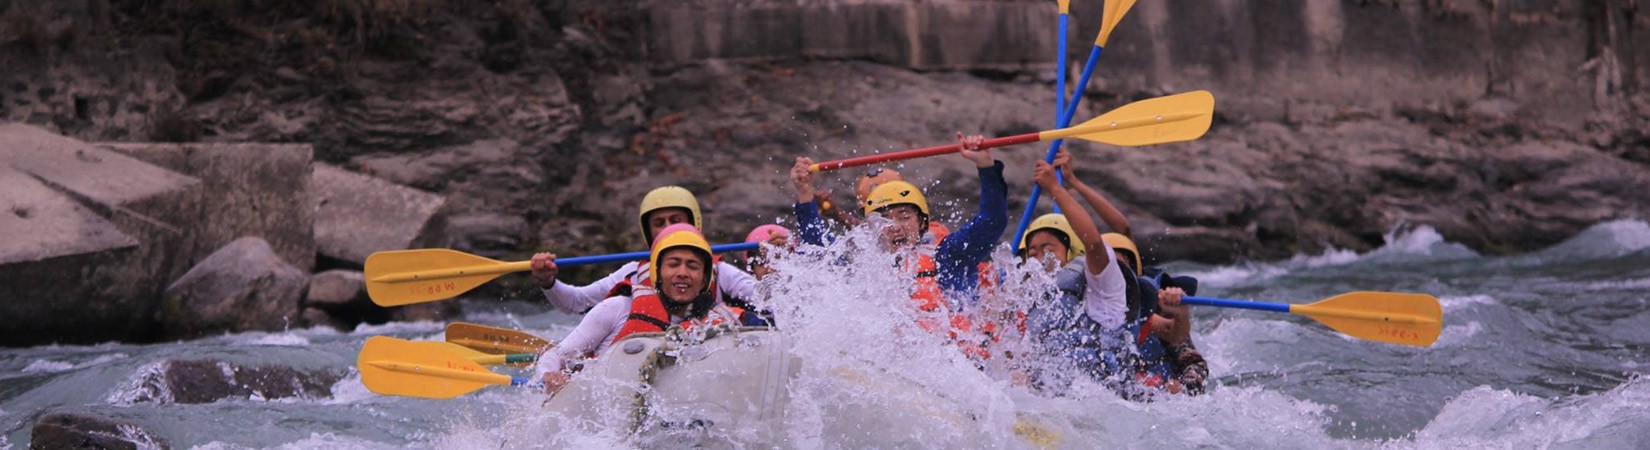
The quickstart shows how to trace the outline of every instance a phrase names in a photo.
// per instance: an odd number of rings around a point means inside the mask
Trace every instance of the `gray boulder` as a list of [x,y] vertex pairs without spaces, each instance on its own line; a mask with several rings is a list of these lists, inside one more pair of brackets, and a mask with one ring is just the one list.
[[288,328],[299,318],[301,298],[307,286],[307,275],[278,257],[263,239],[249,237],[236,240],[210,255],[166,289],[162,307],[157,316],[160,335],[166,338],[190,338],[217,333],[255,330],[276,331]]
[[377,251],[408,249],[428,239],[423,237],[445,202],[441,196],[394,184],[384,180],[323,164],[316,164],[313,173],[315,220],[314,234],[319,253],[326,257],[363,265],[368,256]]
[[362,272],[342,269],[335,269],[322,272],[312,275],[309,280],[306,301],[306,306],[325,308],[339,308],[349,304],[364,300],[364,278]]
[[249,366],[217,360],[167,360],[160,363],[157,370],[144,371],[142,377],[132,380],[129,394],[119,399],[117,404],[198,404],[215,402],[220,400],[253,398],[270,399],[293,398],[311,400],[331,398],[331,386],[342,378],[342,374],[325,370],[305,371],[286,366]]

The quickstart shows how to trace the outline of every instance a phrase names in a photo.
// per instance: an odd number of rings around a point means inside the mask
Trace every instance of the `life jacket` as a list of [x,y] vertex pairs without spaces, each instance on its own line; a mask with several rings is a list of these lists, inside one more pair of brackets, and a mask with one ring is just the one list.
[[[616,343],[633,334],[639,333],[662,332],[672,326],[671,318],[661,296],[654,292],[633,297],[630,313],[612,342]],[[745,311],[718,303],[701,318],[683,320],[679,325],[685,330],[704,325],[738,325]]]
[[1186,291],[1187,295],[1195,295],[1197,288],[1197,279],[1187,276],[1173,277],[1157,268],[1148,268],[1142,276],[1124,276],[1127,287],[1128,309],[1127,323],[1135,339],[1139,357],[1133,364],[1137,370],[1136,378],[1143,384],[1150,386],[1159,386],[1173,377],[1174,373],[1166,347],[1160,339],[1151,334],[1148,324],[1148,318],[1159,310],[1157,296],[1162,287],[1178,287]]
[[1097,380],[1105,380],[1122,371],[1122,358],[1133,353],[1130,337],[1126,329],[1108,329],[1088,316],[1084,304],[1084,296],[1087,288],[1086,267],[1082,260],[1074,260],[1055,272],[1056,291],[1052,297],[1034,305],[1028,315],[1027,322],[1033,325],[1030,333],[1045,355],[1053,359],[1047,362],[1053,366],[1040,371],[1036,381],[1042,385],[1060,384],[1065,372],[1078,372]]
[[[942,308],[947,302],[938,283],[937,263],[930,252],[919,251],[913,264],[902,263],[903,269],[915,272],[915,287],[911,295],[912,303],[919,313],[917,320],[918,326],[924,330],[936,334],[942,334],[950,340],[956,340],[961,332],[965,334],[974,328],[973,324],[965,315],[949,313],[949,308]],[[956,341],[964,353],[972,358],[981,359],[989,358],[990,354],[983,342]],[[996,329],[988,324],[981,332],[992,337]]]

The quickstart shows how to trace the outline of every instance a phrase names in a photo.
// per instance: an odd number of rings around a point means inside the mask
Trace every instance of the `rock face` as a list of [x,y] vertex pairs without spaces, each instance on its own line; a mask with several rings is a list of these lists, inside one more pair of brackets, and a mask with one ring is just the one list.
[[278,257],[264,240],[248,237],[236,240],[213,253],[166,289],[163,305],[156,317],[160,333],[167,338],[190,338],[222,332],[255,330],[278,331],[297,325],[300,317],[300,301],[307,286],[307,275]]
[[[12,7],[15,16],[39,18],[48,37],[78,31],[77,38],[1,47],[0,117],[37,124],[83,139],[305,142],[314,145],[316,159],[338,165],[317,167],[317,248],[332,267],[358,264],[371,251],[424,245],[453,247],[518,260],[539,249],[570,255],[641,250],[634,220],[636,202],[649,188],[678,183],[700,195],[712,241],[736,240],[753,225],[789,217],[785,168],[799,154],[822,159],[948,143],[955,131],[1008,135],[1051,127],[1053,14],[1046,2],[834,0],[719,0],[657,1],[567,0],[396,9],[378,1],[364,10],[374,21],[249,4],[237,8],[239,27],[220,27],[190,19],[225,12],[206,4],[185,4],[163,11],[118,5],[96,14],[85,3],[55,2]],[[1515,2],[1283,2],[1141,2],[1113,34],[1078,117],[1089,117],[1140,98],[1207,88],[1218,98],[1216,126],[1198,143],[1125,150],[1073,142],[1080,174],[1124,206],[1152,257],[1214,261],[1279,257],[1331,247],[1367,249],[1396,227],[1432,225],[1448,239],[1489,251],[1521,251],[1545,245],[1596,220],[1648,217],[1637,190],[1650,162],[1648,43],[1635,4],[1620,0]],[[951,213],[943,221],[966,220],[978,183],[958,158],[941,157],[899,165]],[[423,190],[424,196],[373,187],[363,209],[322,184],[359,173]],[[1009,165],[1012,209],[1023,207],[1035,147],[993,153]],[[1074,3],[1071,59],[1079,65],[1098,20],[1098,1]],[[504,277],[487,296],[533,297],[520,278]],[[824,174],[820,186],[843,192],[857,173]],[[608,268],[569,268],[571,280],[587,279]],[[113,42],[119,51],[86,47],[87,42]]]
[[264,238],[282,259],[306,271],[313,267],[315,258],[314,208],[310,186],[313,152],[309,145],[291,144],[116,144],[102,146],[158,166],[200,179],[205,191],[195,217],[180,217],[173,220],[194,225],[188,260],[191,266],[222,246],[244,235]]
[[319,252],[325,256],[361,265],[372,252],[413,248],[445,201],[441,197],[327,165],[322,164],[315,167],[314,178],[315,237]]
[[29,449],[103,449],[142,450],[171,448],[167,441],[138,424],[80,413],[60,411],[49,413],[37,420],[32,430]]
[[160,292],[169,280],[182,273],[189,225],[175,221],[196,209],[202,194],[201,181],[32,126],[0,124],[0,181],[4,187],[0,202],[7,207],[0,216],[0,234],[6,237],[0,247],[0,276],[15,281],[0,291],[0,314],[8,318],[7,330],[0,334],[0,345],[20,345],[53,342],[89,343],[147,335]]
[[1057,50],[1058,15],[1054,4],[1046,2],[911,2],[882,0],[842,2],[697,2],[655,2],[648,7],[649,47],[660,64],[688,64],[710,59],[751,60],[790,60],[809,58],[861,59],[914,69],[1052,70]]

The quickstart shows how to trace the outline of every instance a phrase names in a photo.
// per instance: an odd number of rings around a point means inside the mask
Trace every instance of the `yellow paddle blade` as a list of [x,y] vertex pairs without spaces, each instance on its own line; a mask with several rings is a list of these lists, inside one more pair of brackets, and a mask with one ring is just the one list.
[[1364,291],[1342,294],[1315,303],[1291,305],[1290,312],[1312,318],[1339,332],[1362,339],[1421,347],[1427,347],[1433,344],[1440,334],[1442,326],[1442,309],[1438,300],[1431,295],[1407,293],[1373,292]]
[[468,359],[478,364],[485,366],[490,366],[504,364],[506,359],[502,354],[498,355],[490,354],[449,342],[435,341],[413,341],[412,343],[418,345],[433,347],[430,351],[443,351],[450,352]]
[[442,348],[384,336],[375,336],[368,339],[358,357],[358,368],[364,385],[371,391],[379,394],[438,399],[452,398],[491,385],[510,385],[512,377],[494,373],[461,354]]
[[1039,140],[1074,138],[1120,146],[1141,146],[1194,140],[1204,135],[1212,124],[1214,104],[1212,93],[1200,90],[1130,103],[1076,126],[1055,130],[1045,131],[1039,134]]
[[1135,0],[1106,0],[1104,4],[1103,16],[1101,26],[1101,30],[1094,45],[1104,48],[1111,34],[1117,25],[1128,11],[1135,4]]
[[379,306],[396,306],[448,299],[475,288],[505,273],[530,270],[529,261],[507,263],[448,249],[420,249],[375,252],[365,262],[364,276],[369,297]]
[[540,354],[554,345],[549,341],[524,332],[469,323],[453,322],[446,327],[445,338],[448,342],[491,354]]

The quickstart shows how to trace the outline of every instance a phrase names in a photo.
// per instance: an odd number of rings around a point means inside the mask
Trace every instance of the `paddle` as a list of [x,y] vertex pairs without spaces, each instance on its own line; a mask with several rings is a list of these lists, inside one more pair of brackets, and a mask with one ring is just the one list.
[[[1187,141],[1201,137],[1211,126],[1214,98],[1208,91],[1201,90],[1134,102],[1073,127],[989,139],[982,142],[980,148],[993,148],[1055,139],[1075,138],[1127,147]],[[940,146],[815,163],[810,169],[815,172],[959,152],[960,144]]]
[[1056,75],[1056,85],[1057,89],[1055,115],[1056,127],[1062,127],[1070,123],[1063,124],[1059,122],[1063,111],[1066,92],[1068,35],[1069,9],[1069,0],[1058,0],[1059,26],[1058,33],[1058,47]]
[[437,399],[453,398],[490,385],[503,385],[535,387],[540,384],[528,379],[494,373],[459,352],[447,348],[382,336],[374,336],[367,340],[358,357],[358,367],[363,383],[370,391],[378,394]]
[[445,341],[488,354],[540,354],[554,345],[551,342],[533,335],[519,331],[461,322],[455,322],[448,325],[445,330]]
[[1342,294],[1309,304],[1268,303],[1189,296],[1182,298],[1182,304],[1247,309],[1290,313],[1309,317],[1339,332],[1362,339],[1410,346],[1427,347],[1436,341],[1442,329],[1442,311],[1439,301],[1434,296],[1422,294],[1360,291]]
[[[1114,29],[1134,4],[1136,0],[1105,0],[1101,27],[1078,83],[1063,112],[1056,126],[1061,127],[1068,126],[1075,114],[1095,65]],[[1037,202],[1041,194],[1041,187],[1033,184],[1033,189],[1014,236],[1019,236],[1024,234],[1035,212]],[[1056,140],[1050,144],[1044,159],[1047,163],[1052,163],[1063,140]],[[1056,175],[1058,181],[1063,184],[1063,175],[1057,170]],[[1020,242],[1014,241],[1014,251],[1019,252]],[[1053,212],[1060,213],[1059,209],[1056,205]]]
[[[428,347],[437,348],[458,354],[479,364],[487,366],[507,364],[521,365],[536,362],[538,354],[534,353],[500,354],[491,354],[450,342],[434,341],[415,341],[411,343]],[[439,351],[433,349],[429,351]]]
[[[419,249],[375,252],[366,260],[364,276],[370,298],[379,306],[396,306],[448,299],[475,288],[505,273],[531,270],[530,261],[504,262],[447,249]],[[560,258],[555,261],[558,266],[572,266],[648,259],[650,252],[632,252],[596,256]],[[758,250],[760,243],[719,244],[711,248],[714,253]]]

